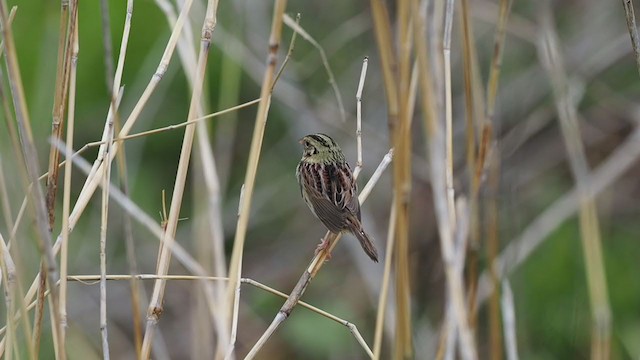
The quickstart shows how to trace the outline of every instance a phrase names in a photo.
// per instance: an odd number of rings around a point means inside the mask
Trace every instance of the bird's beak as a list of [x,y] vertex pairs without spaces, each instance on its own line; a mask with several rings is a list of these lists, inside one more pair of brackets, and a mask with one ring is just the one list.
[[302,138],[298,140],[298,143],[301,144],[303,143],[304,138]]

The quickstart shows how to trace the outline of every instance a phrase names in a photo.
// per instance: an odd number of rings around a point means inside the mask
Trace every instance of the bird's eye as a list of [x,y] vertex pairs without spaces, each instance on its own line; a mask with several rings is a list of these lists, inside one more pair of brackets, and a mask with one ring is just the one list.
[[303,143],[303,146],[306,148],[310,147],[310,143],[309,142],[305,140]]

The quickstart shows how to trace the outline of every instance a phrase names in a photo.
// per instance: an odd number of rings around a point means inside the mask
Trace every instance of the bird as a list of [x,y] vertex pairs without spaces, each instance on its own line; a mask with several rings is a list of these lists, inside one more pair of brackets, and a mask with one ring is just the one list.
[[[331,137],[325,134],[319,133],[305,136],[298,141],[303,147],[303,155],[296,169],[296,174],[300,187],[302,197],[313,214],[333,233],[350,232],[358,239],[363,250],[374,262],[378,262],[378,252],[373,242],[364,230],[361,220],[361,214],[356,181],[341,149]],[[316,251],[324,250],[329,244],[323,240]]]

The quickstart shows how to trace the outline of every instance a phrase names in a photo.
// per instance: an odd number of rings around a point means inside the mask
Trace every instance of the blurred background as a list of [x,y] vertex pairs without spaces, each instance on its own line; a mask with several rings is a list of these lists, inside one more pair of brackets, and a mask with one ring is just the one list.
[[[505,276],[513,292],[517,352],[522,359],[581,359],[592,355],[592,310],[575,192],[576,181],[572,172],[554,95],[553,76],[545,66],[541,43],[545,10],[534,2],[515,1],[509,14],[493,124],[493,141],[479,192],[479,204],[496,203],[498,251],[504,251]],[[343,120],[319,50],[300,36],[273,94],[257,175],[244,251],[242,275],[288,294],[304,271],[326,229],[311,215],[301,198],[294,170],[302,154],[298,139],[315,131],[329,134],[340,144],[353,168],[356,161],[356,94],[363,58],[367,55],[369,67],[362,99],[363,169],[358,181],[361,189],[391,147],[384,85],[370,2],[329,0],[317,2],[291,0],[285,10],[290,17],[301,14],[300,25],[323,48],[345,107]],[[550,1],[551,17],[571,102],[575,107],[588,167],[594,173],[610,159],[627,164],[620,172],[603,172],[612,176],[595,198],[610,315],[610,359],[640,358],[640,282],[636,277],[640,255],[640,182],[632,134],[638,125],[640,85],[622,2],[584,1]],[[221,220],[223,264],[215,258],[205,205],[202,167],[195,147],[175,239],[213,276],[217,265],[226,270],[232,251],[240,198],[256,116],[255,105],[205,121],[219,179]],[[441,339],[446,303],[446,279],[442,259],[421,113],[417,105],[412,124],[409,250],[410,298],[414,359],[435,358]],[[375,240],[383,260],[378,265],[367,259],[354,237],[345,235],[302,299],[357,326],[367,343],[372,347],[382,275],[393,190],[392,167],[387,168],[362,207],[363,225]],[[220,1],[207,70],[203,99],[206,114],[258,99],[268,50],[273,1]],[[59,2],[8,1],[17,7],[12,27],[41,173],[46,172],[56,79],[60,10]],[[100,139],[110,103],[100,2],[80,2],[78,14],[79,44],[74,149]],[[209,358],[217,351],[214,333],[198,281],[168,281],[152,358]],[[184,131],[184,127],[126,141],[126,163],[131,201],[160,225],[164,189],[169,207]],[[358,359],[367,357],[347,328],[299,306],[260,352],[262,359]],[[160,6],[170,6],[176,14],[183,3],[141,0],[134,4],[127,55],[122,80],[124,91],[118,113],[126,120],[156,69],[173,27]],[[26,214],[13,239],[6,218],[16,219],[26,191],[16,168],[23,166],[11,142],[4,111],[0,134],[0,164],[6,188],[0,232],[11,243],[22,287],[27,291],[39,268],[40,255],[34,241],[34,219]],[[159,242],[144,225],[132,219],[133,249],[127,249],[125,230],[128,213],[113,201],[110,207],[106,257],[108,274],[130,274],[132,255],[139,273],[155,274]],[[67,350],[71,358],[102,358],[99,321],[99,288],[97,283],[69,282]],[[186,121],[192,90],[177,52],[131,132],[135,133]],[[458,2],[454,16],[451,50],[453,115],[454,181],[457,196],[470,197],[469,169],[466,162],[467,140],[461,11]],[[484,274],[478,286],[479,302],[474,334],[479,357],[497,359],[504,356],[503,337],[493,331],[487,288],[490,260],[486,241],[493,218],[482,209],[478,218],[479,246],[467,253],[476,261],[477,271],[464,273],[467,286]],[[238,322],[237,357],[243,357],[263,332],[285,300],[260,289],[243,284]],[[108,328],[111,356],[120,359],[136,357],[131,288],[126,280],[107,283]],[[100,196],[96,193],[70,235],[68,274],[99,274]],[[467,2],[477,54],[478,87],[486,89],[492,59],[500,2],[475,0]],[[430,57],[434,63],[434,87],[441,108],[444,91],[439,67],[443,1],[426,1],[425,9]],[[116,63],[127,9],[127,1],[108,1],[112,61]],[[396,317],[392,281],[381,358],[392,358]],[[197,52],[206,3],[195,0],[188,29]],[[40,356],[54,358],[49,316],[45,314]],[[87,175],[73,168],[71,205],[79,194]],[[279,68],[287,52],[293,31],[285,25],[277,63]],[[144,280],[139,306],[144,317],[154,282]],[[60,234],[62,214],[62,169],[53,235]],[[175,258],[168,274],[191,274]],[[92,164],[99,149],[91,146],[80,156]],[[395,2],[386,2],[394,30]],[[4,65],[3,96],[10,96]],[[114,162],[112,181],[117,181],[120,172]],[[2,320],[6,323],[7,309],[2,305]]]

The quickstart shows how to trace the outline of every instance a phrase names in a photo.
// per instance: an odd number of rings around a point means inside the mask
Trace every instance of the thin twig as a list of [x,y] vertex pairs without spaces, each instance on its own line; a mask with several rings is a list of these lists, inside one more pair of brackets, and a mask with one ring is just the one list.
[[356,94],[357,107],[356,126],[357,154],[357,161],[353,173],[356,178],[363,166],[362,151],[362,129],[361,125],[362,121],[362,94],[368,66],[368,57],[364,57],[363,63],[359,82]]
[[284,13],[283,21],[286,25],[296,32],[298,33],[318,50],[329,79],[329,82],[333,90],[335,96],[342,121],[346,121],[346,115],[341,94],[334,76],[329,64],[325,51],[315,39],[309,34],[295,21],[288,15]]
[[629,33],[635,57],[636,63],[639,72],[640,74],[640,36],[638,35],[638,31],[636,23],[633,4],[633,0],[622,0],[623,5],[625,12],[627,26]]

